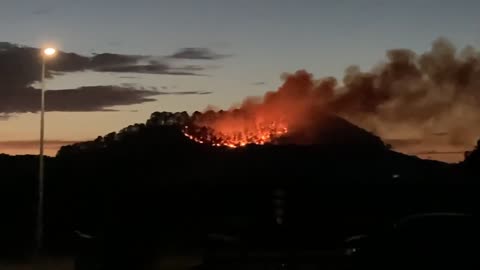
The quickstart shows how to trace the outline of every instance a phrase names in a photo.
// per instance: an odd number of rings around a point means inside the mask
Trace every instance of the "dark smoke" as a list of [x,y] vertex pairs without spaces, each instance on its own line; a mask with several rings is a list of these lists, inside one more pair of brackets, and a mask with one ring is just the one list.
[[378,133],[383,137],[388,136],[393,132],[401,132],[426,139],[437,136],[435,134],[448,132],[447,136],[450,144],[472,145],[480,134],[480,128],[476,125],[480,119],[480,53],[471,47],[467,47],[459,52],[447,39],[441,38],[434,41],[430,50],[420,55],[406,49],[395,49],[387,52],[387,62],[368,72],[363,72],[356,68],[348,68],[343,81],[343,86],[335,90],[338,94],[331,101],[330,106],[334,111],[359,124]]
[[[248,98],[237,108],[256,118],[263,117],[287,120],[288,125],[305,130],[317,121],[325,110],[336,113],[384,138],[403,137],[424,140],[432,139],[437,140],[441,139],[450,144],[472,146],[480,134],[480,72],[480,53],[470,46],[459,51],[447,39],[441,38],[434,41],[430,50],[419,55],[409,49],[394,49],[386,53],[387,60],[369,71],[363,71],[354,66],[347,68],[342,83],[333,78],[314,79],[313,75],[303,70],[283,76],[285,81],[279,89],[273,92],[268,92],[263,98]],[[224,119],[212,126],[226,125],[222,122],[241,122],[240,120]],[[440,133],[446,136],[436,136]]]

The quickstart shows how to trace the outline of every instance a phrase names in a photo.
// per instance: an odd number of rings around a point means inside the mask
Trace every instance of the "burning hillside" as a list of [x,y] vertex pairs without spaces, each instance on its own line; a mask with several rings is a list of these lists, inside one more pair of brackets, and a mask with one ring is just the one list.
[[239,106],[228,111],[215,112],[211,111],[193,116],[192,124],[183,129],[186,136],[200,143],[206,143],[216,146],[227,146],[233,148],[250,144],[257,144],[262,145],[273,141],[288,132],[300,130],[304,133],[325,114],[324,107],[326,99],[321,97],[328,96],[324,84],[318,85],[312,81],[309,74],[305,72],[299,72],[294,76],[289,76],[278,90],[266,93],[263,98],[248,98]]
[[[387,60],[369,71],[363,71],[354,66],[347,68],[343,79],[340,83],[333,77],[315,79],[312,74],[302,70],[283,76],[284,82],[277,90],[268,92],[262,97],[247,98],[243,103],[225,112],[214,113],[207,111],[185,128],[184,133],[190,138],[200,143],[206,143],[217,146],[239,147],[250,143],[263,144],[270,142],[283,135],[294,132],[308,136],[327,113],[334,113],[384,138],[399,137],[414,138],[432,141],[440,141],[445,144],[471,146],[477,139],[479,130],[476,124],[480,120],[478,111],[480,99],[477,89],[479,85],[480,53],[471,47],[467,47],[459,52],[447,39],[437,39],[430,50],[420,55],[408,49],[396,49],[386,52]],[[446,134],[441,138],[436,134]],[[296,141],[302,143],[306,141]]]
[[[383,143],[380,138],[356,126],[341,118],[326,112],[317,114],[313,117],[309,118],[309,122],[303,120],[303,126],[293,122],[288,122],[286,118],[279,118],[280,120],[269,119],[269,121],[262,121],[252,116],[246,116],[244,111],[238,110],[234,110],[229,112],[221,111],[219,112],[209,111],[202,113],[197,112],[187,118],[186,121],[176,122],[183,127],[182,129],[183,134],[190,139],[198,143],[218,147],[222,147],[236,148],[252,144],[256,145],[273,144],[315,145],[322,144],[329,144],[358,145],[366,144],[373,148],[376,146],[383,147]],[[155,122],[165,123],[174,121],[167,120],[155,121]],[[162,114],[171,115],[171,118],[175,118],[175,114],[167,113]]]
[[283,145],[336,145],[341,148],[359,148],[365,146],[370,150],[383,149],[384,145],[380,138],[363,129],[358,127],[343,119],[332,114],[326,113],[321,117],[317,116],[316,121],[311,123],[308,130],[299,128],[295,123],[281,122],[255,122],[239,110],[233,110],[229,112],[219,111],[194,112],[191,116],[186,112],[154,112],[146,122],[128,126],[117,132],[113,132],[103,136],[99,136],[95,140],[68,145],[61,148],[57,155],[73,155],[84,152],[106,151],[125,144],[133,147],[139,143],[154,145],[160,145],[182,149],[189,148],[192,141],[207,146],[236,148],[249,145],[263,145],[269,144],[278,146]]
[[[413,138],[420,142],[428,140],[435,143],[468,145],[474,143],[478,135],[480,92],[476,91],[479,85],[480,54],[470,46],[458,52],[448,40],[440,39],[433,43],[431,50],[419,55],[405,48],[387,51],[387,60],[370,71],[363,71],[356,67],[348,67],[341,83],[331,77],[317,79],[309,72],[301,70],[283,76],[284,82],[278,89],[268,92],[262,97],[248,97],[242,103],[227,110],[196,112],[191,116],[186,112],[179,113],[155,112],[145,125],[162,125],[176,126],[170,134],[169,142],[176,141],[182,143],[186,141],[184,136],[198,143],[214,146],[223,146],[233,148],[254,144],[259,145],[270,144],[362,144],[378,146],[385,146],[377,136],[409,141]],[[104,138],[98,139],[100,149],[106,141],[121,141],[125,134],[121,130],[120,134],[110,134]],[[128,132],[142,130],[144,125],[140,124],[124,129]]]
[[276,138],[280,137],[288,132],[288,122],[281,117],[277,118],[260,117],[263,115],[247,115],[242,111],[237,110],[232,112],[222,112],[201,114],[192,121],[191,125],[187,125],[183,130],[184,134],[189,138],[199,143],[203,143],[215,146],[226,146],[232,148],[240,147],[250,144],[262,145],[271,142]]
[[183,131],[186,136],[196,142],[201,143],[209,144],[213,146],[226,146],[232,148],[241,147],[250,144],[262,145],[271,142],[276,138],[288,132],[288,128],[285,124],[273,122],[269,124],[259,124],[251,127],[250,129],[242,127],[229,129],[225,132],[207,127],[185,126]]

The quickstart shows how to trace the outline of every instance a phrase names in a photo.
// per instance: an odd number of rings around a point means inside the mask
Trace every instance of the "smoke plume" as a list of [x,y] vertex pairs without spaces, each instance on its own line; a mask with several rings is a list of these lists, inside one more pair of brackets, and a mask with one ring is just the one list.
[[427,139],[434,137],[439,133],[445,133],[450,144],[471,145],[476,140],[480,133],[480,129],[476,124],[480,119],[480,91],[480,53],[471,47],[467,47],[459,51],[447,40],[442,38],[434,41],[430,50],[420,55],[405,49],[392,50],[387,52],[387,61],[368,72],[363,72],[354,67],[347,69],[343,82],[343,86],[334,90],[338,94],[331,101],[330,105],[333,110],[349,119],[386,137],[391,133],[405,133],[422,138]]
[[251,123],[280,121],[288,126],[289,130],[294,129],[306,130],[317,122],[326,111],[335,113],[385,138],[402,136],[411,138],[426,139],[433,138],[440,134],[451,144],[460,145],[472,145],[480,134],[480,69],[480,53],[470,46],[458,51],[452,43],[441,37],[433,42],[430,50],[420,55],[408,49],[395,49],[386,52],[386,60],[369,71],[363,71],[355,65],[346,69],[343,81],[339,82],[333,77],[315,79],[313,75],[303,70],[284,75],[284,83],[278,90],[266,93],[263,98],[247,98],[241,105],[236,107],[241,113],[230,113],[207,123],[211,127],[221,131],[242,130]]

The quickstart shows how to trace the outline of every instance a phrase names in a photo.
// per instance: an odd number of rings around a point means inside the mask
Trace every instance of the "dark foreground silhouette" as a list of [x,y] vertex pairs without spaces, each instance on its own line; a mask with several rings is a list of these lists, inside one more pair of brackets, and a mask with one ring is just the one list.
[[[409,214],[439,212],[475,214],[479,157],[478,146],[462,163],[454,164],[425,160],[391,151],[379,138],[337,117],[329,117],[315,135],[318,143],[306,145],[292,144],[293,139],[287,137],[272,145],[251,145],[236,149],[214,147],[195,143],[181,133],[184,122],[172,121],[157,112],[145,125],[138,124],[92,141],[63,147],[55,158],[46,159],[46,240],[45,253],[57,255],[80,254],[78,264],[92,270],[92,264],[103,265],[104,269],[147,269],[161,258],[182,255],[200,254],[205,267],[213,267],[224,259],[245,262],[253,252],[260,258],[270,258],[267,254],[278,254],[282,258],[296,258],[309,252],[321,252],[308,258],[323,258],[324,263],[338,255],[334,251],[343,250],[344,239],[359,234],[378,234],[395,221]],[[3,209],[2,213],[0,253],[4,258],[21,258],[30,256],[33,243],[37,163],[36,156],[2,156],[0,160]]]

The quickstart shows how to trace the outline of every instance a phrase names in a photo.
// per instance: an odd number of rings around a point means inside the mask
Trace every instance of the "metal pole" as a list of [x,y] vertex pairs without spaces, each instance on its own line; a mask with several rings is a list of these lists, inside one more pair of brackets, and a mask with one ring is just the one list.
[[43,237],[43,222],[44,188],[44,125],[45,103],[45,55],[42,54],[41,92],[41,97],[40,120],[40,143],[39,166],[38,199],[37,219],[36,244],[36,252],[38,256],[42,247]]

